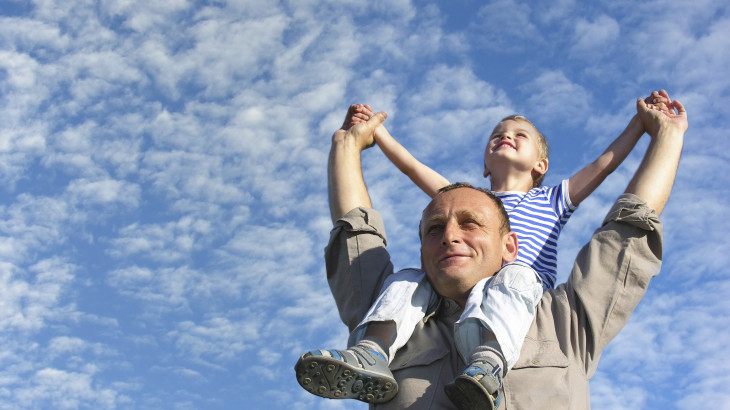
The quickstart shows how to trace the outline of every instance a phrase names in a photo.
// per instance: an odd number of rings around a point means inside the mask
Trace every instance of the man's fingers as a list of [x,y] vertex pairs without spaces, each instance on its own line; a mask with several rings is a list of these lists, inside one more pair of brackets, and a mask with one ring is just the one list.
[[357,106],[358,105],[354,104],[349,107],[344,121],[341,127],[343,129],[348,129],[352,124],[352,123],[351,119],[357,110]]
[[686,111],[682,103],[677,100],[673,100],[672,104],[677,110],[680,115],[686,114]]

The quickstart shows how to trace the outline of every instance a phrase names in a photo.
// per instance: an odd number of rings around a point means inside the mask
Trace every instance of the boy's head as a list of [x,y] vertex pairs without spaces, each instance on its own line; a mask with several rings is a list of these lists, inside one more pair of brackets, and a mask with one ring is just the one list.
[[533,182],[533,188],[541,185],[548,168],[549,146],[545,137],[526,117],[519,115],[511,115],[502,119],[494,129],[485,148],[484,161],[485,167],[484,178],[494,173],[490,167],[496,169],[507,160],[510,165],[520,168],[526,172],[530,172]]

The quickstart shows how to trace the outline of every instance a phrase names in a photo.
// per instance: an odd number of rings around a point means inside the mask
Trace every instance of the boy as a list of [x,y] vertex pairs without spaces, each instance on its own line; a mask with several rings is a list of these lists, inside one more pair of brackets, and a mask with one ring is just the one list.
[[[552,288],[555,282],[557,236],[576,206],[596,188],[626,157],[645,129],[636,115],[624,131],[598,159],[558,186],[545,188],[539,187],[548,167],[548,145],[541,133],[523,116],[511,116],[502,120],[494,129],[485,150],[484,176],[491,176],[491,190],[505,203],[513,231],[517,233],[519,244],[518,263],[507,264],[490,280],[484,280],[474,287],[464,308],[464,314],[455,328],[457,349],[469,367],[445,388],[448,396],[460,408],[496,408],[501,398],[501,379],[516,361],[524,335],[533,319],[535,306],[544,288]],[[433,306],[436,296],[421,271],[409,270],[391,276],[384,285],[380,296],[357,329],[351,335],[350,348],[344,351],[315,351],[304,354],[296,365],[297,377],[301,385],[312,393],[328,398],[353,398],[372,403],[386,402],[397,394],[397,386],[388,367],[389,360],[408,339],[414,327]],[[431,197],[448,184],[447,180],[415,159],[382,126],[375,132],[375,140],[390,160]],[[368,105],[353,105],[348,114],[350,125],[367,120],[373,113]],[[652,101],[656,104],[663,96],[654,95]]]

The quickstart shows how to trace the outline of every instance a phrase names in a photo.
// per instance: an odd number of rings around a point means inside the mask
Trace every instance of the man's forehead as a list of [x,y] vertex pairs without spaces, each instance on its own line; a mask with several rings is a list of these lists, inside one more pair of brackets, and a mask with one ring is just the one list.
[[440,216],[445,216],[450,213],[480,213],[485,215],[496,214],[497,210],[492,199],[484,193],[472,188],[463,187],[437,194],[423,211],[422,220],[425,221]]

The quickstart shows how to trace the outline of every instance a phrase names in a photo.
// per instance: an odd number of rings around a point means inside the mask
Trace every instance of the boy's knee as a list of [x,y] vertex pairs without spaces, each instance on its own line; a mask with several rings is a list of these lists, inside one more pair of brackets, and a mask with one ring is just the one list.
[[503,286],[514,291],[523,292],[527,292],[536,291],[542,294],[542,281],[536,271],[529,266],[519,263],[511,263],[504,266],[495,276],[489,285],[490,287]]

